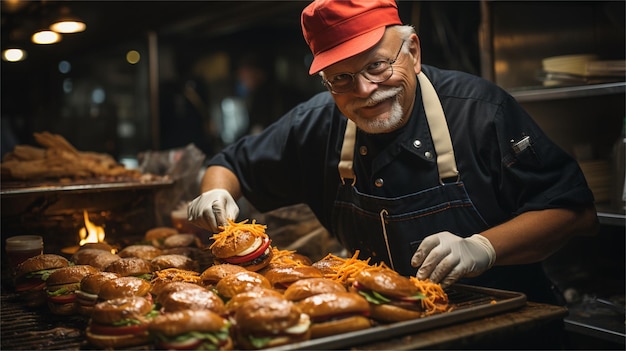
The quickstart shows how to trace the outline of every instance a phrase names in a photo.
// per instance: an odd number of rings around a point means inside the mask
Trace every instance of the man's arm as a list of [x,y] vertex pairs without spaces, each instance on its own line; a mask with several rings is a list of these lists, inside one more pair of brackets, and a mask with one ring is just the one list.
[[204,175],[201,184],[201,193],[203,193],[215,189],[223,189],[228,191],[235,200],[239,199],[242,196],[240,184],[236,175],[231,171],[229,169],[222,166],[209,166]]

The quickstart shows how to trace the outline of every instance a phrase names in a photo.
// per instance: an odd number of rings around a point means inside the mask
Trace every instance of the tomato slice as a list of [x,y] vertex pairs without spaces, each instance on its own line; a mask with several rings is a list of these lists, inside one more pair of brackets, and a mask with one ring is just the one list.
[[162,341],[158,343],[159,349],[168,350],[196,350],[202,344],[203,340],[195,338],[190,338],[190,339],[183,341],[178,342],[174,341]]
[[49,301],[53,302],[54,303],[62,304],[74,302],[76,299],[76,294],[72,293],[70,294],[61,295],[55,296],[48,296]]
[[270,238],[265,238],[263,242],[259,248],[255,251],[247,255],[241,256],[233,256],[228,258],[224,258],[223,260],[229,263],[237,264],[250,261],[262,255],[269,246],[271,242]]
[[92,333],[96,334],[105,335],[136,335],[141,334],[147,331],[148,323],[143,323],[138,325],[120,326],[115,326],[105,325],[97,323],[91,323],[89,327]]
[[41,279],[32,279],[34,280],[30,280],[22,281],[17,283],[15,288],[16,292],[23,292],[33,290],[44,290],[46,286],[46,282],[39,280]]

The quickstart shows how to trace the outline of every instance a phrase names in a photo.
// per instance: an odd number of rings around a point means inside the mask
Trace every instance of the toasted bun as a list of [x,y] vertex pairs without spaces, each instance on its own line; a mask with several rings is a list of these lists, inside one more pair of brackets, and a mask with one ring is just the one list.
[[114,349],[123,349],[127,347],[143,345],[149,343],[149,333],[116,335],[103,335],[93,334],[90,327],[87,327],[85,331],[86,338],[90,344],[99,348],[107,350]]
[[244,334],[250,333],[253,334],[277,334],[284,330],[297,324],[300,320],[301,310],[292,302],[280,297],[267,296],[256,299],[251,299],[243,303],[236,311],[234,317],[238,329]]
[[98,272],[86,276],[81,279],[80,284],[80,290],[88,293],[95,294],[99,294],[101,286],[104,282],[115,279],[120,277],[119,274],[111,272]]
[[107,243],[105,242],[98,242],[96,243],[86,243],[79,247],[78,251],[84,250],[87,249],[91,249],[102,250],[110,252],[114,252],[115,248]]
[[[89,265],[75,265],[71,266],[59,268],[50,274],[46,282],[48,286],[62,285],[65,284],[79,283],[85,276],[99,272],[99,270]],[[77,287],[80,284],[76,284]]]
[[229,299],[235,295],[242,292],[252,290],[258,287],[267,288],[271,288],[271,284],[265,277],[258,273],[249,271],[247,272],[240,272],[225,277],[220,280],[215,287],[220,296],[226,299]]
[[121,257],[116,254],[114,254],[106,251],[102,251],[102,254],[96,256],[91,260],[89,264],[99,269],[100,270],[105,270],[108,265],[114,261],[121,259],[119,258]]
[[248,270],[241,266],[232,264],[225,263],[223,264],[218,264],[211,266],[204,270],[200,276],[203,285],[208,286],[213,286],[217,284],[221,279],[229,275],[241,272],[247,272]]
[[312,266],[317,268],[321,270],[323,274],[331,274],[335,273],[335,269],[343,264],[344,262],[334,256],[328,255],[320,260],[313,263]]
[[218,331],[227,326],[227,321],[217,313],[209,310],[183,310],[159,315],[150,322],[149,330],[161,333],[167,336],[174,336],[190,332],[211,332]]
[[193,271],[197,271],[199,266],[197,261],[195,261],[188,257],[183,255],[173,254],[166,255],[161,255],[154,258],[150,262],[154,270],[161,270],[169,268],[175,268]]
[[215,293],[206,289],[202,288],[190,290],[188,289],[170,292],[164,295],[163,294],[159,295],[159,302],[164,313],[175,312],[185,310],[210,310],[221,315],[225,313],[224,301]]
[[173,292],[187,290],[185,291],[202,290],[206,290],[205,288],[199,285],[192,283],[179,281],[177,282],[170,282],[158,285],[153,285],[151,293],[156,297],[154,302],[161,303],[161,298]]
[[368,314],[370,309],[370,305],[366,299],[356,293],[346,292],[341,292],[337,293],[326,293],[314,295],[306,298],[295,304],[305,313],[309,314],[313,320],[321,318],[327,318],[340,315],[353,314]]
[[100,287],[100,291],[98,295],[99,299],[103,300],[107,300],[125,297],[132,297],[137,296],[141,297],[146,296],[150,291],[152,285],[143,279],[130,276],[126,277],[121,277],[103,282]]
[[124,258],[121,258],[112,262],[106,266],[105,271],[109,272],[113,272],[118,274],[122,276],[136,276],[144,274],[148,274],[153,272],[153,268],[150,263],[150,262],[144,259],[135,257],[128,257]]
[[378,305],[374,304],[370,304],[370,314],[371,318],[377,321],[382,322],[396,322],[414,319],[419,318],[423,315],[423,312],[406,309],[396,306],[388,304],[382,304]]
[[236,235],[231,237],[230,236],[231,240],[227,240],[219,245],[213,245],[211,248],[212,253],[218,258],[227,258],[238,254],[244,251],[254,244],[256,237],[247,231],[239,230]]
[[19,299],[24,306],[31,307],[41,307],[47,304],[47,293],[44,286],[44,288],[33,290],[27,290],[19,292]]
[[150,260],[162,254],[162,250],[158,248],[151,245],[132,245],[124,247],[121,251],[117,252],[119,256],[123,258],[130,257],[134,257],[141,258],[146,260]]
[[281,267],[275,267],[265,272],[264,275],[270,282],[273,288],[283,290],[291,284],[301,279],[314,278],[323,278],[322,272],[317,268],[310,266],[285,266]]
[[195,234],[175,234],[168,237],[163,241],[163,245],[165,248],[186,247],[191,246],[200,247],[201,243],[198,238]]
[[269,296],[278,297],[282,297],[281,293],[273,289],[261,288],[260,287],[253,290],[242,292],[235,295],[225,304],[226,313],[233,316],[243,303],[247,301],[252,299],[256,299]]
[[355,276],[355,281],[367,289],[376,291],[386,296],[398,298],[401,297],[412,296],[419,292],[419,288],[407,278],[390,269],[382,269],[384,270],[370,271],[364,270]]
[[42,254],[29,258],[23,262],[19,264],[16,268],[16,277],[18,278],[24,275],[29,273],[47,269],[54,269],[69,266],[69,261],[65,258],[59,255],[51,254]]
[[107,300],[96,304],[93,309],[91,317],[93,322],[108,325],[118,322],[124,319],[143,319],[145,315],[152,310],[152,303],[143,297],[131,296],[130,297],[118,298]]
[[157,227],[147,230],[144,236],[144,239],[148,241],[163,239],[164,239],[170,236],[175,235],[179,233],[177,229],[172,227]]
[[50,302],[49,299],[47,304],[50,312],[55,315],[61,315],[66,316],[75,314],[79,311],[77,303],[75,301],[66,303],[56,303]]
[[364,316],[355,315],[355,316],[316,323],[312,323],[310,327],[311,338],[317,338],[340,334],[365,329],[370,328],[372,324],[371,320]]
[[292,283],[283,293],[285,298],[289,300],[296,301],[301,300],[310,296],[325,293],[333,293],[346,292],[347,290],[342,284],[332,280],[324,278],[307,278]]

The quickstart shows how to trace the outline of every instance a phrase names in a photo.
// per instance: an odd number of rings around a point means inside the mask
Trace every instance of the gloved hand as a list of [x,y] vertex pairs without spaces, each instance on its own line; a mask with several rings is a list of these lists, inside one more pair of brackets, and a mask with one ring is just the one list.
[[227,224],[227,219],[235,220],[239,213],[239,208],[236,202],[232,196],[227,190],[221,189],[213,189],[202,194],[189,203],[188,208],[188,220],[192,223],[216,233],[221,231],[217,226],[222,226]]
[[496,255],[495,250],[487,238],[478,234],[466,238],[462,238],[449,232],[442,232],[428,236],[424,239],[413,256],[411,261],[412,267],[419,267],[417,274],[418,279],[429,279],[434,282],[440,283],[443,287],[448,287],[462,277],[475,277],[487,270],[495,263]]

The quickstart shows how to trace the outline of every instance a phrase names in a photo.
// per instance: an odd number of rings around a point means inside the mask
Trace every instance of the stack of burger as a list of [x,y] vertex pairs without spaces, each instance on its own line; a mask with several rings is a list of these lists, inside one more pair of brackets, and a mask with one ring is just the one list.
[[[383,265],[370,265],[368,260],[358,260],[358,251],[352,258],[342,258],[330,254],[316,262],[295,252],[274,248],[262,224],[230,221],[223,231],[212,236],[212,244],[206,247],[186,234],[177,232],[174,228],[158,227],[147,232],[143,241],[116,250],[107,246],[82,248],[68,260],[58,255],[43,255],[25,262],[18,270],[18,291],[29,296],[53,296],[58,298],[34,299],[40,304],[47,302],[51,313],[83,315],[85,319],[85,334],[90,345],[97,348],[118,349],[144,345],[157,349],[180,350],[208,349],[217,350],[246,349],[263,349],[370,328],[375,325],[422,317],[445,310],[448,306],[446,294],[430,297],[415,278],[406,278]],[[209,265],[198,265],[198,252],[184,248],[198,249],[214,258]],[[67,302],[66,306],[51,304],[54,300]],[[433,311],[433,300],[439,309]],[[429,304],[422,303],[429,297]]]

